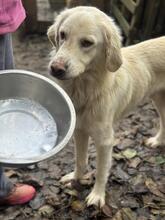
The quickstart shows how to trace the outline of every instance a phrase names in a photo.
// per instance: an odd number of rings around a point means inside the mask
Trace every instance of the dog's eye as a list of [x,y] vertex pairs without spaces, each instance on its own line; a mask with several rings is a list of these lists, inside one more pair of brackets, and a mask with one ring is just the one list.
[[94,43],[91,41],[86,39],[82,39],[84,40],[80,40],[82,41],[80,42],[82,47],[87,48],[93,45]]
[[61,40],[65,40],[66,38],[66,34],[63,30],[62,32],[61,30],[60,35]]

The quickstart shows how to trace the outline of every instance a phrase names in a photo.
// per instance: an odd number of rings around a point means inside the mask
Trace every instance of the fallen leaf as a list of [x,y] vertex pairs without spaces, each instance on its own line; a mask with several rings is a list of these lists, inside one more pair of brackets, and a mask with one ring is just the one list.
[[118,179],[114,179],[119,182],[124,181],[125,182],[129,180],[130,178],[130,176],[120,167],[118,165],[116,169],[113,173],[113,175]]
[[123,153],[113,153],[112,155],[114,159],[119,160],[126,158],[121,154]]
[[135,212],[134,212],[129,208],[122,208],[122,209],[118,211],[112,219],[113,220],[137,220],[137,216]]
[[95,170],[93,170],[91,171],[86,173],[83,177],[83,179],[89,179],[93,178],[95,174]]
[[158,183],[158,188],[161,192],[165,194],[165,178],[163,178],[161,182],[160,180]]
[[125,149],[125,148],[134,146],[134,140],[127,138],[123,139],[125,140],[121,140],[123,141],[119,144],[117,146],[118,149],[121,150]]
[[136,157],[129,162],[129,167],[135,168],[140,164],[141,160],[139,157]]
[[[150,220],[158,220],[157,216],[153,215],[150,215]],[[148,220],[148,219],[147,218],[147,220]],[[160,218],[160,220],[161,220],[161,219]]]
[[104,205],[101,209],[102,213],[107,217],[112,217],[112,208],[110,206],[106,205]]
[[143,200],[143,203],[145,207],[155,208],[158,209],[159,208],[157,204],[154,203],[153,198],[153,194],[152,196],[150,195],[144,195],[146,196],[142,196]]
[[50,205],[54,207],[55,206],[60,206],[61,204],[61,202],[58,195],[56,194],[44,194],[45,199],[45,203]]
[[133,175],[137,174],[138,170],[135,168],[128,168],[127,171],[129,175]]
[[132,187],[134,193],[139,193],[144,194],[142,193],[147,193],[148,191],[147,187],[142,183],[139,183],[133,186]]
[[129,148],[126,149],[126,150],[121,153],[128,159],[130,159],[136,156],[137,154],[136,150]]
[[44,184],[44,181],[42,179],[35,177],[34,177],[30,175],[25,175],[27,176],[24,176],[23,182],[30,185],[34,186],[36,189],[40,189]]
[[52,206],[48,205],[45,205],[41,207],[40,208],[38,211],[41,216],[50,218],[53,214],[54,212],[54,208]]
[[139,220],[148,220],[148,218],[144,216],[140,216],[136,219]]
[[150,192],[159,197],[164,198],[165,198],[165,195],[159,191],[158,186],[151,178],[147,178],[149,179],[146,179],[145,184],[150,191]]
[[161,202],[158,203],[158,204],[160,208],[161,209],[165,210],[165,201]]
[[[163,206],[165,206],[165,202],[165,198],[163,198],[153,195],[153,200],[160,204],[161,202]],[[164,205],[163,205],[163,204],[164,204]]]
[[64,191],[64,193],[68,194],[68,195],[77,197],[78,195],[78,191],[74,189],[70,189],[66,188]]
[[143,216],[140,216],[136,219],[139,220],[148,220],[148,218]]
[[153,155],[152,157],[146,158],[143,160],[145,161],[152,164],[155,164],[155,157]]
[[18,218],[20,215],[20,210],[13,210],[13,208],[11,207],[7,209],[7,215],[5,216],[3,215],[2,219],[0,216],[0,219],[7,220],[13,220],[18,219]]
[[144,181],[145,183],[145,179],[144,175],[140,174],[138,174],[138,175],[130,179],[130,181],[131,187],[134,193],[144,193],[148,192],[148,188],[145,186]]
[[85,207],[85,206],[84,202],[77,200],[76,200],[72,202],[71,205],[72,210],[79,212],[83,211]]
[[129,196],[126,197],[122,199],[121,199],[120,203],[122,207],[138,208],[139,208],[139,204],[136,199],[136,198]]
[[155,156],[155,162],[159,165],[164,164],[165,162],[165,157],[161,156],[157,156],[156,158]]
[[112,219],[113,220],[123,220],[121,211],[118,211]]
[[137,218],[137,216],[135,212],[134,212],[129,208],[123,208],[122,211],[123,220],[136,220]]
[[15,171],[17,170],[9,170],[5,172],[5,175],[9,178],[16,176],[16,177],[21,175],[17,172]]
[[60,188],[55,186],[49,186],[50,192],[51,190],[53,194],[58,194],[60,192]]
[[120,204],[121,197],[123,193],[122,190],[118,190],[118,188],[114,189],[115,188],[111,188],[111,190],[106,192],[106,203],[109,204],[110,204],[110,206],[114,209],[118,209],[118,207]]
[[31,200],[29,204],[32,209],[35,210],[39,209],[44,203],[45,202],[45,198],[42,198],[44,197],[40,194],[37,194],[35,198],[32,200]]
[[155,215],[160,215],[158,216],[162,215],[160,216],[165,216],[165,210],[151,209],[151,213]]

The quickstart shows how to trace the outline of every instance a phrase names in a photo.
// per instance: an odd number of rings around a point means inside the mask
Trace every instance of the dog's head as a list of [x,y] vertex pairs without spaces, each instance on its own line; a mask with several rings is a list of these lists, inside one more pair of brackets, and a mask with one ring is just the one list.
[[52,54],[52,58],[49,66],[51,74],[59,79],[68,79],[76,77],[86,72],[90,72],[98,70],[107,70],[111,72],[114,72],[121,66],[122,62],[120,47],[121,49],[121,43],[120,34],[117,28],[112,19],[99,10],[93,7],[85,7],[81,6],[70,9],[64,10],[61,14],[57,16],[55,23],[48,29],[48,37],[54,47]]

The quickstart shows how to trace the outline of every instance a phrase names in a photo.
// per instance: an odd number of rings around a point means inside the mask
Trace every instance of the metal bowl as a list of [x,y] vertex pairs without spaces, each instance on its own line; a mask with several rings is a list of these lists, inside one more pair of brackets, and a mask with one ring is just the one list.
[[[2,141],[0,141],[0,164],[8,166],[21,166],[33,164],[37,163],[41,161],[49,158],[57,153],[67,144],[73,133],[75,127],[75,123],[76,119],[75,112],[73,105],[70,99],[63,89],[59,86],[53,81],[43,76],[36,73],[31,72],[22,70],[8,70],[4,71],[0,71],[0,102],[3,102],[4,100],[17,99],[28,99],[33,101],[37,103],[41,106],[47,111],[49,115],[56,124],[58,133],[58,136],[56,141],[50,150],[43,152],[38,155],[29,155],[28,149],[26,147],[31,140],[31,138],[27,139],[25,143],[20,148],[18,152],[21,152],[21,150],[27,151],[27,154],[16,156],[18,155],[10,155],[10,150],[12,149],[12,143],[10,145],[8,141],[8,146],[11,146],[5,149],[8,155],[6,156],[2,155],[2,149],[6,147],[5,142],[10,140],[10,133],[9,134],[9,138],[5,138],[3,141],[3,146],[1,146]],[[19,122],[17,126],[18,131],[17,134],[23,132],[24,128],[26,133],[30,132],[30,129],[23,125],[22,124],[19,130],[19,127],[21,123],[18,119]],[[20,110],[22,118],[24,115],[31,114],[30,108],[26,107],[24,111]],[[1,127],[5,120],[1,117],[5,115],[0,106],[0,117],[1,123]],[[6,129],[8,129],[12,126],[9,122],[6,126]],[[6,108],[5,112],[6,116],[10,112]],[[35,144],[34,149],[37,148],[37,145],[40,140]],[[2,133],[0,135],[0,139],[3,138]],[[28,125],[29,127],[31,124],[30,119]],[[39,120],[39,123],[46,118]],[[36,115],[40,113],[36,111]],[[40,117],[39,115],[34,117]],[[13,123],[17,124],[17,121]],[[19,117],[19,114],[16,115]]]

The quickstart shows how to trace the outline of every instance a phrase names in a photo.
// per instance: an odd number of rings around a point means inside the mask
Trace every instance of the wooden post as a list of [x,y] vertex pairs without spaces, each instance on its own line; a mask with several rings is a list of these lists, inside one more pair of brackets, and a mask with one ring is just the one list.
[[156,35],[156,37],[161,35],[164,34],[165,34],[165,0],[161,0],[158,11],[158,14],[155,26],[153,31],[155,32],[153,33],[152,33],[155,38]]
[[136,35],[140,34],[138,32],[138,30],[142,16],[143,8],[144,4],[144,0],[137,0],[136,4],[137,4],[135,9],[134,12],[131,22],[130,26],[130,30],[128,38],[126,42],[126,45],[132,44],[135,39],[139,37]]
[[144,35],[143,33],[144,39],[148,39],[150,37],[155,23],[156,17],[158,13],[159,8],[160,0],[151,0],[153,1],[148,0],[146,3],[146,7],[144,17]]
[[37,29],[37,4],[36,0],[23,0],[23,4],[25,8],[27,16],[26,20],[25,21],[25,32],[28,33],[32,33],[36,31]]

